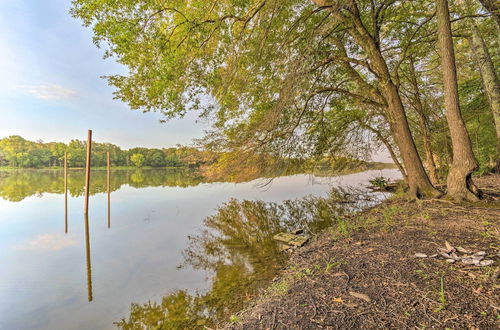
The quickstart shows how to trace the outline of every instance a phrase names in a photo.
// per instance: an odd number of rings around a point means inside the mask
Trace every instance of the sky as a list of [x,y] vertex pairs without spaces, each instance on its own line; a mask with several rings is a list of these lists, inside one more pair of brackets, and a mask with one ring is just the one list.
[[139,146],[152,147],[167,147],[179,144],[190,144],[193,138],[203,137],[203,130],[208,129],[207,124],[198,123],[195,114],[189,114],[183,119],[160,123],[161,116],[157,113],[144,113],[130,110],[126,104],[113,98],[114,87],[110,87],[101,76],[127,72],[124,68],[112,59],[102,59],[103,52],[92,43],[92,29],[83,27],[80,20],[75,19],[69,14],[70,0],[0,0],[0,138],[12,135],[20,135],[29,140],[68,142],[72,139],[86,139],[88,129],[92,129],[94,141],[112,143],[124,148]]
[[[139,146],[160,148],[174,146],[178,144],[189,145],[193,139],[203,137],[203,131],[209,128],[207,123],[199,122],[195,114],[190,112],[184,119],[175,119],[165,123],[160,123],[161,115],[153,112],[132,111],[125,103],[113,99],[114,87],[110,87],[101,76],[124,73],[126,69],[112,59],[103,60],[103,50],[98,49],[92,42],[92,30],[82,26],[81,21],[74,18],[69,14],[71,0],[0,0],[0,138],[12,135],[19,135],[29,140],[42,140],[46,142],[68,142],[73,139],[86,140],[87,129],[93,129],[93,141],[112,143],[126,149]],[[387,150],[379,150],[372,155],[373,160],[391,162]]]

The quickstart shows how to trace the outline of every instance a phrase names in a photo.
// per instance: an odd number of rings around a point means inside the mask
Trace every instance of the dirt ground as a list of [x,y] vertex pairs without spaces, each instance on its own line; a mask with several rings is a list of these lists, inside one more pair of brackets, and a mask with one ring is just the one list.
[[[459,204],[438,200],[409,202],[396,198],[356,215],[321,235],[306,246],[295,251],[290,260],[289,264],[252,305],[237,315],[231,316],[231,322],[225,328],[236,329],[500,329],[500,201],[500,175],[490,175],[474,180],[485,193],[484,200],[474,204]],[[446,241],[454,248],[465,249],[472,253],[482,251],[486,253],[485,260],[494,260],[492,265],[481,267],[464,263],[460,260],[450,263],[439,257],[416,257],[416,252],[430,256],[436,253],[438,248],[446,249]]]

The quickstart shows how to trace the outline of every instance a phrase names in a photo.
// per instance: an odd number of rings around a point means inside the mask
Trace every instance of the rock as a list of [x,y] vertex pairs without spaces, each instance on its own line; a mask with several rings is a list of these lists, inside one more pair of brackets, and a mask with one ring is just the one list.
[[279,233],[273,236],[274,241],[275,240],[292,246],[299,247],[303,246],[308,240],[310,238],[303,236],[301,236],[289,233]]
[[469,258],[464,258],[461,260],[463,264],[470,265],[477,265],[481,262],[480,261],[475,259]]
[[427,258],[428,256],[426,254],[422,253],[415,253],[414,256],[418,258]]
[[359,299],[361,299],[367,302],[371,302],[371,300],[369,296],[365,294],[352,291],[349,291],[349,293],[350,295]]
[[475,253],[474,252],[474,256],[485,256],[486,254],[486,252],[484,251],[479,251]]
[[291,247],[291,246],[281,243],[279,243],[279,251],[282,252],[286,251],[292,248]]
[[483,267],[485,266],[489,266],[493,264],[495,262],[492,260],[482,260],[484,261],[480,261],[478,265]]

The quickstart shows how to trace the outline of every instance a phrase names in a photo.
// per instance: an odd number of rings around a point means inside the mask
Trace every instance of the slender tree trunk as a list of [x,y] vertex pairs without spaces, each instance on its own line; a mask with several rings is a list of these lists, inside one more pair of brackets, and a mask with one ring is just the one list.
[[393,161],[396,165],[401,173],[405,182],[408,184],[408,177],[406,173],[406,171],[401,163],[398,158],[392,146],[387,138],[383,136],[381,132],[378,130],[368,125],[362,125],[365,127],[376,135],[377,139],[379,139],[386,147],[389,152],[391,157]]
[[406,173],[406,171],[396,155],[392,146],[387,140],[384,140],[382,141],[388,150],[390,154],[391,158],[398,168],[398,169],[402,175],[405,182],[408,184],[408,177]]
[[426,117],[420,94],[417,78],[414,66],[414,62],[413,57],[410,57],[410,78],[411,82],[414,92],[414,107],[416,111],[419,118],[419,124],[422,136],[423,144],[425,155],[425,163],[431,183],[435,185],[439,183],[436,168],[432,151],[431,144],[430,134],[427,117]]
[[471,142],[460,111],[455,59],[451,30],[451,25],[449,17],[448,0],[437,0],[437,12],[439,43],[441,56],[444,88],[444,95],[446,115],[451,137],[453,150],[453,161],[447,178],[448,196],[455,200],[466,200],[473,201],[477,200],[477,196],[472,191],[478,189],[473,185],[471,177],[473,172],[478,166],[472,150]]
[[482,81],[493,116],[497,137],[497,146],[499,154],[496,161],[495,172],[500,172],[500,82],[496,73],[494,65],[485,42],[481,35],[479,30],[473,21],[471,27],[472,35],[470,39],[470,44],[472,48],[475,59],[479,68]]

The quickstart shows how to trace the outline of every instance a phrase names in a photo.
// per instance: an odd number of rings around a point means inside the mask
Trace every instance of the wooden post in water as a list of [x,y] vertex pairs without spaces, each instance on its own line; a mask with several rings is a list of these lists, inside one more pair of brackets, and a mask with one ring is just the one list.
[[108,214],[107,212],[108,218],[108,228],[110,228],[110,154],[108,150],[107,155],[107,196],[108,210],[107,208]]
[[85,190],[85,195],[84,214],[88,215],[89,197],[90,176],[91,160],[91,152],[92,134],[92,130],[88,130],[87,148],[86,163],[86,169]]
[[68,186],[67,181],[67,152],[65,152],[64,155],[64,188],[65,208],[65,233],[69,232],[68,231],[68,220],[67,218],[68,214],[68,210],[67,206],[68,202],[67,197],[67,190]]

